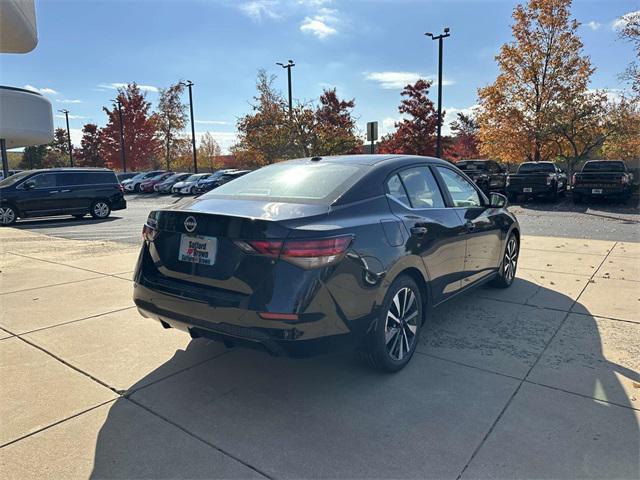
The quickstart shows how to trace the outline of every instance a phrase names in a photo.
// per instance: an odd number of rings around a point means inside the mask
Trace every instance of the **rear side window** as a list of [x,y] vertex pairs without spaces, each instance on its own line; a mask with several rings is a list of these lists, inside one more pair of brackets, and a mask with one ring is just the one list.
[[35,182],[35,188],[48,188],[55,187],[59,185],[58,180],[58,175],[54,173],[44,173],[33,176],[28,180]]
[[118,183],[117,177],[116,177],[114,172],[67,172],[59,174],[59,186],[95,185],[100,184],[113,184]]
[[413,208],[419,209],[430,208],[444,208],[444,201],[436,181],[431,172],[427,167],[415,167],[404,170],[389,180],[387,185],[391,195],[402,203]]
[[282,163],[270,165],[242,176],[236,176],[234,180],[229,182],[205,195],[210,198],[229,197],[290,200],[294,201],[316,203],[331,203],[347,190],[362,174],[362,168],[355,165],[321,161],[309,163]]

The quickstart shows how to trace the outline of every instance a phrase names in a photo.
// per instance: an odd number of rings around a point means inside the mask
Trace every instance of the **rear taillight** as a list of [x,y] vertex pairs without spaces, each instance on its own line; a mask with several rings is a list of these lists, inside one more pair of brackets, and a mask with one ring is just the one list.
[[150,217],[144,225],[142,231],[142,236],[143,240],[151,242],[154,241],[158,234],[157,224],[156,220]]
[[247,253],[277,256],[281,259],[307,269],[322,267],[329,265],[340,259],[349,247],[353,238],[350,234],[349,235],[318,239],[261,240],[235,241],[235,244]]
[[550,174],[547,175],[546,182],[547,185],[551,185],[553,178],[554,180],[555,174],[550,173]]
[[507,176],[506,179],[505,186],[509,186],[510,184],[510,176]]

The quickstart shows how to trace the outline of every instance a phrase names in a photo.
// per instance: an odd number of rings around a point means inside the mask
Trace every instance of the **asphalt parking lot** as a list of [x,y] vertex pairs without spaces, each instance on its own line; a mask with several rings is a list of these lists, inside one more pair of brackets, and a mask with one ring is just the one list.
[[261,352],[229,348],[162,327],[139,316],[131,301],[131,271],[137,255],[136,245],[102,240],[70,240],[12,227],[0,230],[1,257],[0,288],[0,470],[5,478],[626,478],[639,478],[640,372],[640,317],[639,313],[640,243],[524,236],[517,280],[509,290],[482,288],[435,311],[429,319],[413,362],[395,376],[372,372],[348,352],[303,360],[270,357]]
[[[610,240],[640,242],[640,209],[637,202],[624,205],[612,202],[604,202],[574,205],[569,198],[565,198],[556,203],[544,201],[534,201],[512,205],[510,208],[517,216],[525,235],[550,236],[569,238],[585,238],[597,240]],[[17,223],[16,228],[23,229],[63,238],[81,240],[101,239],[139,245],[141,228],[150,210],[189,201],[190,197],[180,197],[168,195],[146,194],[136,195],[132,194],[127,196],[128,206],[126,210],[112,212],[111,218],[101,221],[95,221],[88,217],[79,221],[71,217],[62,217],[28,220]]]

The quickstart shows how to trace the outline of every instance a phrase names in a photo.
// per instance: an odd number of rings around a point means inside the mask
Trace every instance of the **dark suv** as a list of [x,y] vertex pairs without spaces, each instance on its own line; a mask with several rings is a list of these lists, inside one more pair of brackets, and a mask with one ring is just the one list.
[[88,168],[59,168],[55,169],[33,170],[18,173],[0,182],[0,225],[11,225],[19,218],[59,215],[72,215],[80,219],[88,213],[98,219],[107,218],[112,210],[119,210],[127,208],[123,190],[114,172],[108,169]]
[[504,166],[493,160],[481,160],[462,160],[456,163],[456,166],[467,174],[481,189],[486,194],[495,191],[504,192],[506,185],[507,170]]

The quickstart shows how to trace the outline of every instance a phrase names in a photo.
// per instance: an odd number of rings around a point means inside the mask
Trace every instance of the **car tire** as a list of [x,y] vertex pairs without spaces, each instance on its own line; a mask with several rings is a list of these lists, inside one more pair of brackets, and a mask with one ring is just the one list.
[[9,226],[15,223],[18,217],[17,212],[13,206],[9,205],[4,206],[0,207],[0,226]]
[[111,210],[110,206],[108,202],[104,200],[97,200],[92,203],[90,211],[91,215],[95,219],[103,219],[107,218],[110,214]]
[[389,287],[382,303],[375,327],[368,337],[366,347],[363,356],[371,367],[382,372],[391,373],[399,371],[409,362],[415,351],[418,342],[423,320],[423,304],[421,292],[413,279],[405,275],[401,275]]
[[492,286],[499,288],[507,288],[511,286],[515,278],[517,267],[517,263],[519,255],[519,243],[517,235],[515,233],[511,233],[507,241],[501,262],[498,269],[498,275],[492,282]]
[[136,184],[133,189],[133,192],[136,193],[141,193],[141,188],[139,184]]

